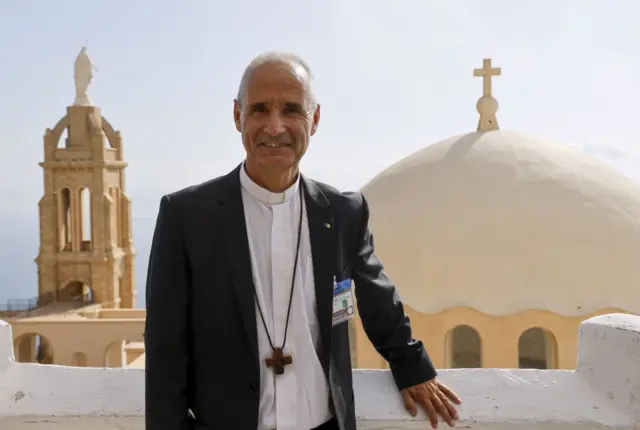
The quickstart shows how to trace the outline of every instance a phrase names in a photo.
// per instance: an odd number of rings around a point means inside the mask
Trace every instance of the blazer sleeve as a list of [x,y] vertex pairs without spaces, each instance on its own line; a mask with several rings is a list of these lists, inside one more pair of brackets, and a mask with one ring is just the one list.
[[355,229],[357,232],[355,250],[352,265],[352,275],[355,285],[355,292],[358,310],[364,330],[374,347],[389,364],[397,386],[401,390],[436,377],[437,373],[421,341],[413,338],[409,317],[405,313],[403,304],[394,285],[386,274],[382,263],[375,254],[373,236],[368,226],[369,216],[369,209],[365,198],[361,193],[357,193],[360,211]]
[[145,369],[145,417],[147,430],[185,430],[189,428],[187,391],[188,375],[188,302],[190,284],[187,258],[180,232],[180,227],[170,196],[164,196],[161,200],[151,248],[146,287],[146,307],[147,311],[144,336],[146,360]]

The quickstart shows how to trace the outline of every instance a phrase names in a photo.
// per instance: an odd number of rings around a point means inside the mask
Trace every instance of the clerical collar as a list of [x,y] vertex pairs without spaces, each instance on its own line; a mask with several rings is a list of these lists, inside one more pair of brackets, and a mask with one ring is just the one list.
[[295,197],[298,192],[300,177],[299,173],[295,182],[287,189],[281,193],[275,193],[263,188],[257,184],[250,178],[246,172],[244,163],[240,169],[240,181],[242,188],[255,198],[267,204],[274,205],[283,203]]

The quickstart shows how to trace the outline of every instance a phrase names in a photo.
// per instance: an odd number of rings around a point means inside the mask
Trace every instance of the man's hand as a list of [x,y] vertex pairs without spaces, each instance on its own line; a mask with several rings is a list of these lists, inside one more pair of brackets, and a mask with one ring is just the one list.
[[413,417],[417,414],[416,402],[420,404],[426,411],[433,428],[437,428],[438,424],[438,415],[440,415],[449,426],[453,427],[458,418],[458,414],[451,401],[458,405],[461,404],[460,398],[452,391],[447,387],[439,382],[435,378],[420,384],[409,387],[401,391],[405,407]]

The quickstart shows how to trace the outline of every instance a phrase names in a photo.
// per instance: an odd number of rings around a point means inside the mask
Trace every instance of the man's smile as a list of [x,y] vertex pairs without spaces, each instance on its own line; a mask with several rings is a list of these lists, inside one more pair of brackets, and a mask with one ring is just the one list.
[[291,147],[293,145],[289,143],[269,142],[260,142],[258,146],[273,148]]

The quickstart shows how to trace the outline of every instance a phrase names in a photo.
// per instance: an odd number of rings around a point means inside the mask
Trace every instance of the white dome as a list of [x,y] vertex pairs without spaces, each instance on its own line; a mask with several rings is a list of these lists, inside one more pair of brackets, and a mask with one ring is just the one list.
[[424,148],[383,171],[362,189],[371,207],[371,224],[377,252],[407,305],[423,313],[436,313],[451,307],[468,306],[487,314],[506,315],[529,309],[549,310],[569,317],[607,308],[620,308],[629,312],[640,313],[640,186],[608,166],[575,150],[540,139],[504,131],[460,135]]

